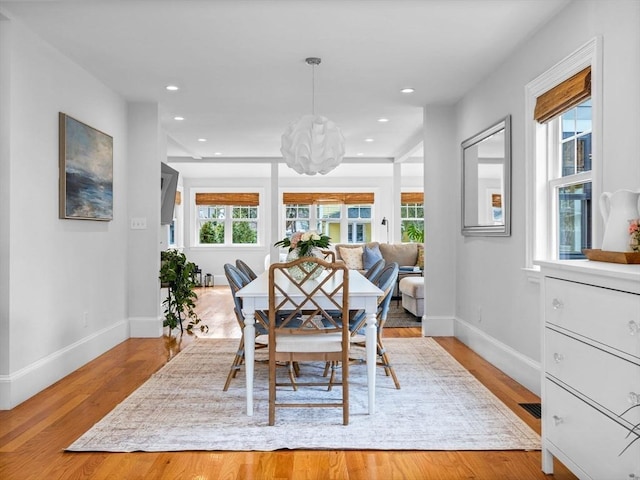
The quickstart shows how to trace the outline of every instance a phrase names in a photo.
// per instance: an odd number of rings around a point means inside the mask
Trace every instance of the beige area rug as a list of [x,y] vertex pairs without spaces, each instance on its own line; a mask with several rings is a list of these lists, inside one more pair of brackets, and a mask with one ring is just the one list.
[[389,307],[385,328],[414,327],[421,327],[421,319],[413,315],[413,314],[402,307],[401,301],[393,299],[392,300]]
[[[280,449],[485,450],[540,450],[540,437],[471,375],[431,338],[392,339],[385,342],[402,386],[402,390],[396,390],[391,379],[379,367],[376,390],[377,412],[373,415],[367,414],[366,368],[364,364],[351,366],[350,424],[343,427],[339,408],[278,409],[276,413],[276,426],[267,426],[267,364],[256,364],[255,413],[251,418],[245,414],[244,370],[232,383],[229,391],[223,393],[222,389],[238,340],[199,339],[187,347],[116,408],[69,447],[67,451],[107,451],[111,452],[204,450],[269,451]],[[296,393],[297,397],[327,399],[333,394],[323,389],[306,387]],[[322,368],[311,364],[302,364],[302,376]]]

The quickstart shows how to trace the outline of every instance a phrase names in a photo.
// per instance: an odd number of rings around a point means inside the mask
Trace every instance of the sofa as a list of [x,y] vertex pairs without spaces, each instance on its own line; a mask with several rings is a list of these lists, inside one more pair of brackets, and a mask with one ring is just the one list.
[[[401,269],[399,274],[399,278],[394,291],[394,296],[400,296],[397,289],[399,281],[407,275],[406,271],[416,267],[421,271],[424,267],[424,249],[423,244],[413,243],[389,243],[369,242],[361,244],[336,244],[331,247],[336,253],[336,259],[345,262],[349,268],[357,269],[363,273],[381,256],[385,261],[385,263],[397,262]],[[411,272],[411,276],[415,276],[416,272]]]

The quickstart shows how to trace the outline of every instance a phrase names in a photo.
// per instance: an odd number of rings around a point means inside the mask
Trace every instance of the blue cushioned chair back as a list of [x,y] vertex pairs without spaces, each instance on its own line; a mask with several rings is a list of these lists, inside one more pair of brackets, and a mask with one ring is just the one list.
[[[242,329],[244,326],[244,317],[242,311],[242,299],[236,296],[236,292],[252,281],[237,267],[228,263],[224,265],[225,275],[229,284],[234,302],[234,312],[236,315],[237,321]],[[260,318],[256,318],[257,321],[255,325],[257,333],[266,333],[266,329],[261,324]],[[261,316],[261,312],[256,312],[256,317]]]
[[394,287],[397,281],[399,270],[399,266],[396,262],[392,262],[381,271],[377,279],[378,280],[377,284],[380,289],[386,292],[386,294],[383,300],[379,305],[378,310],[378,323],[380,324],[386,320],[391,300],[393,296]]
[[[372,282],[379,288],[386,293],[382,301],[379,301],[377,311],[378,325],[386,319],[389,307],[393,294],[395,284],[397,280],[399,270],[399,266],[397,262],[391,262],[383,268]],[[350,321],[350,331],[361,333],[360,330],[364,327],[364,323],[366,319],[364,310],[359,310]]]
[[383,259],[379,259],[375,264],[370,267],[364,275],[365,277],[374,283],[376,283],[378,274],[381,272],[385,265],[385,260]]
[[257,274],[243,261],[237,258],[236,263],[236,267],[243,273],[251,280],[253,280],[257,278]]

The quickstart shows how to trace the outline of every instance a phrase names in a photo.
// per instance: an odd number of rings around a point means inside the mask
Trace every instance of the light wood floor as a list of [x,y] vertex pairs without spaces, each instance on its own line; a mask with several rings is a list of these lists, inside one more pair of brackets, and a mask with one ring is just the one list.
[[[193,339],[185,334],[182,338],[130,339],[10,411],[0,411],[0,480],[47,479],[193,479],[205,480],[258,479],[347,479],[352,480],[435,479],[446,480],[455,479],[520,480],[553,478],[561,480],[576,478],[556,461],[555,476],[545,476],[540,469],[540,452],[506,451],[471,452],[467,451],[306,451],[248,452],[110,453],[64,453],[64,449],[125,398]],[[454,338],[437,338],[440,344],[536,431],[540,432],[540,422],[517,404],[539,402],[537,397],[490,365]],[[238,327],[233,316],[230,292],[226,287],[199,289],[198,309],[202,318],[211,326],[211,337],[238,337]],[[418,328],[385,329],[387,337],[410,337],[421,335]]]

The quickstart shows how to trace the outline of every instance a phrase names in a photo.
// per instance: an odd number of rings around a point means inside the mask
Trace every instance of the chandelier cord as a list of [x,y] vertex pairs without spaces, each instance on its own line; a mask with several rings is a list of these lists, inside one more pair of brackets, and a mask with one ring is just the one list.
[[316,116],[315,115],[315,69],[316,65],[312,63],[312,115]]

